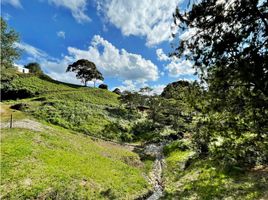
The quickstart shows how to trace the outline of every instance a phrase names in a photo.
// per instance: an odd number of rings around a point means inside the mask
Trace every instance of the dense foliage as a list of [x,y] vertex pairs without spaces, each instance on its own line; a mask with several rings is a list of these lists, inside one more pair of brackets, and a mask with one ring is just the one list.
[[177,10],[174,16],[174,20],[179,28],[179,33],[186,31],[194,33],[188,37],[183,38],[181,37],[173,56],[182,57],[192,60],[203,81],[205,81],[208,87],[208,92],[205,99],[206,103],[201,113],[196,121],[196,130],[194,133],[194,142],[201,153],[213,155],[219,161],[226,164],[253,165],[259,163],[267,163],[268,153],[268,99],[267,95],[268,77],[268,32],[267,11],[268,6],[267,1],[249,0],[244,1],[240,0],[236,1],[209,1],[205,0],[198,3],[194,3],[191,8],[184,12]]
[[29,64],[25,65],[25,68],[29,69],[29,72],[35,74],[39,75],[42,74],[43,74],[43,72],[41,68],[39,63],[33,62],[31,63],[27,63]]
[[20,41],[19,40],[19,36],[13,29],[9,28],[7,24],[1,16],[0,20],[1,26],[1,70],[3,70],[5,68],[9,68],[13,66],[13,64],[14,60],[18,59],[20,55],[20,51],[14,46],[16,42]]
[[96,81],[99,80],[104,80],[104,79],[101,73],[97,70],[96,65],[92,62],[85,59],[81,59],[71,64],[67,67],[66,73],[67,72],[75,72],[77,78],[82,80],[82,83],[84,83],[86,87],[87,86],[87,82],[93,80],[94,84],[94,88],[95,87]]

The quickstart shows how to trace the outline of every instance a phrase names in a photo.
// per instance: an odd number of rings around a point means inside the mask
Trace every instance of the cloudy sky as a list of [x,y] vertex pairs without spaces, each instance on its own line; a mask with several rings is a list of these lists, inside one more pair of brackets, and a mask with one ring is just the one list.
[[[2,11],[1,15],[7,22],[12,27],[20,34],[20,42],[16,44],[24,52],[20,60],[16,61],[16,64],[24,65],[30,62],[39,62],[44,72],[55,79],[66,82],[70,82],[80,84],[80,81],[75,78],[74,74],[69,73],[65,73],[67,65],[79,59],[84,58],[94,62],[99,70],[103,73],[105,79],[104,82],[109,85],[110,90],[116,87],[130,90],[139,88],[148,85],[155,89],[155,92],[160,92],[164,85],[180,79],[187,79],[192,80],[196,78],[193,75],[194,72],[189,61],[175,59],[167,56],[172,51],[171,44],[171,36],[173,19],[172,14],[177,6],[183,9],[188,1],[180,0],[76,0],[1,0]],[[187,36],[186,32],[181,37]]]

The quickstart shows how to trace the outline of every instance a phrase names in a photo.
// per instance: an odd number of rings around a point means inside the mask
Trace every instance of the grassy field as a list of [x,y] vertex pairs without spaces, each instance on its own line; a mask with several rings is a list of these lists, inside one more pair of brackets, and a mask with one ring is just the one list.
[[47,77],[40,77],[35,75],[29,74],[22,74],[17,78],[16,78],[11,82],[10,87],[11,88],[14,90],[24,89],[29,91],[34,94],[41,94],[46,92],[55,91],[53,92],[60,91],[64,91],[62,90],[69,91],[74,90],[77,88],[79,88],[79,86],[70,84],[68,84],[56,81]]
[[21,103],[28,104],[22,111],[37,118],[62,127],[76,131],[82,132],[86,134],[121,141],[131,141],[131,136],[128,132],[130,124],[125,111],[120,106],[118,98],[118,95],[107,90],[95,88],[90,88],[80,87],[76,85],[66,84],[51,80],[47,80],[34,76],[25,76],[15,79],[11,82],[9,91],[23,91],[27,94],[34,94],[28,98],[24,98],[20,100],[10,100],[4,103],[11,105]]
[[[34,121],[38,120],[42,127],[41,131],[34,130],[14,128],[10,129],[1,129],[1,199],[134,199],[151,189],[145,177],[152,170],[153,160],[141,160],[137,154],[122,146],[102,141],[93,141],[86,135],[115,140],[122,142],[132,141],[133,137],[131,130],[134,122],[142,118],[139,114],[131,114],[121,107],[117,95],[109,91],[96,88],[87,88],[59,82],[45,78],[34,76],[23,76],[13,80],[7,87],[13,96],[21,92],[25,92],[25,98],[5,101],[1,105],[1,122],[7,124],[12,113],[14,122],[26,119]],[[172,142],[164,148],[165,164],[163,176],[165,189],[165,195],[162,199],[194,199],[209,200],[213,199],[246,200],[268,199],[268,167],[260,167],[248,170],[233,167],[228,169],[221,167],[208,158],[193,159],[188,163],[189,158],[195,155],[188,139]],[[9,109],[11,105],[22,104],[21,111]]]
[[235,168],[224,169],[219,167],[219,166],[208,158],[193,160],[190,165],[185,168],[185,161],[194,153],[190,151],[186,151],[176,150],[167,155],[166,160],[166,167],[164,172],[165,196],[163,199],[180,199],[184,200],[193,199],[211,200],[217,199],[240,200],[254,200],[261,199],[265,200],[268,199],[268,171],[267,167],[265,168],[252,169],[249,171],[243,169]]
[[61,128],[55,128],[42,132],[16,128],[10,129],[1,129],[1,136],[1,199],[37,199],[35,198],[45,199],[133,199],[146,192],[150,188],[144,177],[144,174],[147,169],[139,159],[138,155],[120,146],[104,142],[93,141],[85,135],[73,133]]
[[[152,163],[142,162],[137,154],[122,146],[102,141],[92,141],[86,134],[113,139],[120,140],[121,133],[114,124],[127,122],[123,113],[118,109],[119,105],[118,96],[110,91],[92,88],[87,88],[45,79],[34,76],[24,76],[13,80],[10,85],[9,91],[23,91],[34,96],[21,99],[4,101],[1,105],[1,123],[8,124],[12,113],[14,122],[21,122],[26,119],[36,121],[44,127],[40,131],[20,128],[6,129],[1,129],[1,199],[127,199],[133,199],[146,193],[151,187],[145,177],[149,172]],[[10,109],[10,105],[23,104],[21,111]]]

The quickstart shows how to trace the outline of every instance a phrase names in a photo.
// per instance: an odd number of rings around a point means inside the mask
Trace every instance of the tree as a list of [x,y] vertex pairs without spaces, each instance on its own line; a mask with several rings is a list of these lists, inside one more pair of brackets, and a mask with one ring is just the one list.
[[115,88],[113,91],[113,93],[115,93],[119,95],[121,95],[122,92],[121,91],[119,88]]
[[141,88],[139,92],[143,94],[146,93],[147,95],[151,94],[149,93],[153,91],[153,89],[147,86],[143,88]]
[[109,90],[108,89],[108,85],[104,84],[100,84],[99,87],[101,89]]
[[13,29],[9,28],[7,24],[2,17],[0,18],[1,24],[1,68],[9,68],[13,66],[13,64],[14,60],[18,59],[20,55],[20,53],[19,49],[14,46],[15,43],[19,41],[19,35]]
[[121,103],[122,104],[126,105],[126,107],[133,111],[134,110],[136,110],[139,105],[141,105],[142,98],[140,94],[137,92],[124,91],[119,98],[119,99]]
[[174,22],[178,25],[179,33],[189,33],[190,37],[181,37],[179,43],[176,47],[175,51],[172,55],[192,60],[204,79],[208,78],[211,73],[216,70],[220,73],[221,81],[231,80],[241,80],[241,83],[238,81],[230,83],[231,85],[236,84],[244,84],[252,90],[259,90],[267,96],[268,92],[268,20],[268,5],[267,1],[255,0],[227,0],[223,1],[215,0],[211,1],[203,0],[199,3],[194,4],[190,10],[185,12],[181,12],[177,9],[174,15]]
[[82,79],[82,84],[83,82],[85,86],[87,86],[87,82],[92,80],[94,83],[94,88],[97,80],[104,80],[103,76],[102,76],[101,72],[98,71],[95,64],[85,59],[81,59],[69,65],[66,71],[67,72],[76,72],[76,76],[78,79]]
[[30,73],[41,75],[42,73],[43,75],[43,71],[42,71],[40,66],[39,63],[33,62],[34,63],[30,63],[26,65],[25,64],[25,68],[29,69]]
[[192,61],[202,80],[207,83],[208,89],[206,96],[206,103],[201,115],[196,118],[196,132],[193,137],[194,142],[199,150],[202,152],[208,153],[224,163],[247,165],[253,165],[257,163],[268,163],[268,158],[267,144],[268,118],[268,26],[268,5],[267,1],[255,0],[227,0],[223,1],[217,0],[203,0],[196,3],[192,4],[191,8],[184,12],[177,10],[174,14],[174,22],[179,27],[178,34],[185,33],[186,37],[182,37],[176,34],[180,39],[172,56],[188,59]]
[[178,99],[178,97],[182,91],[183,90],[185,90],[185,88],[189,88],[190,87],[190,83],[187,81],[182,80],[178,81],[170,83],[166,86],[161,94],[162,97],[169,98],[174,98]]

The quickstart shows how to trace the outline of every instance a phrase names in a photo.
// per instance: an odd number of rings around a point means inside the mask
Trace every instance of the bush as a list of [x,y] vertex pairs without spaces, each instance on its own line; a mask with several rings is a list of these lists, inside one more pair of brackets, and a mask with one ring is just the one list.
[[29,105],[25,103],[21,103],[13,105],[9,108],[11,108],[16,110],[20,110],[21,111],[26,109],[29,108]]
[[108,89],[108,85],[104,84],[100,84],[99,87],[101,89],[109,90]]
[[119,95],[121,95],[121,90],[119,88],[115,88],[113,91],[113,93],[115,93]]
[[160,137],[160,134],[158,130],[154,128],[153,122],[149,120],[145,120],[145,121],[138,122],[134,124],[132,128],[132,133],[135,141],[136,140],[151,141],[151,142],[154,141],[156,142],[159,141]]
[[16,74],[16,69],[14,68],[2,68],[1,71],[1,85],[5,82],[9,82],[18,77],[17,72]]
[[6,86],[3,87],[5,88],[1,88],[1,100],[13,100],[27,98],[33,97],[37,94],[27,89],[13,89],[13,88],[6,85]]
[[106,137],[110,139],[118,140],[118,139],[122,141],[123,142],[128,142],[132,141],[132,136],[129,132],[129,129],[125,126],[124,126],[122,122],[118,121],[114,122],[112,122],[108,124],[104,127],[103,132],[105,136]]
[[189,150],[191,147],[191,145],[189,141],[185,140],[179,140],[175,141],[165,146],[163,150],[164,154],[167,156],[172,152],[177,150],[184,151]]

